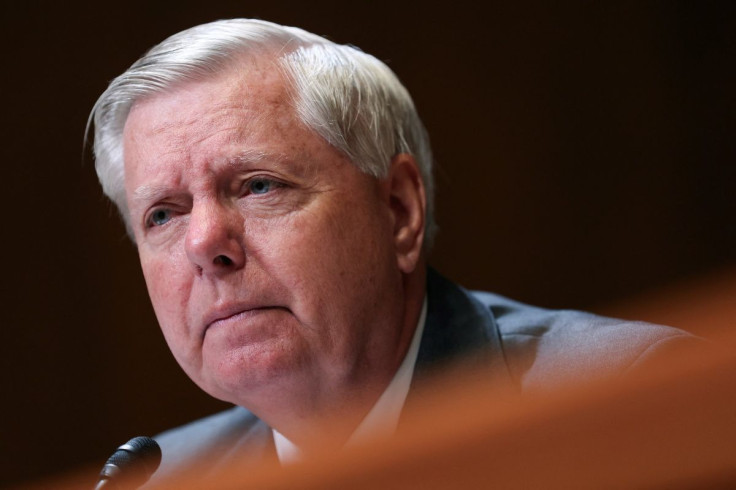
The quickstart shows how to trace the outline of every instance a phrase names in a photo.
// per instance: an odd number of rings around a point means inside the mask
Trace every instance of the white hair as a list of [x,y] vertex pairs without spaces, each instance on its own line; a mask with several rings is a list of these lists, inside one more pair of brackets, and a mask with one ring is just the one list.
[[94,150],[96,171],[104,192],[117,206],[130,233],[130,223],[124,185],[123,129],[132,106],[143,98],[166,91],[183,82],[201,80],[232,67],[246,55],[273,54],[282,70],[293,96],[296,113],[307,126],[346,155],[361,171],[379,178],[387,176],[392,156],[407,152],[416,158],[424,184],[427,200],[425,247],[430,245],[434,234],[432,156],[428,136],[409,94],[392,71],[382,62],[352,46],[342,46],[300,29],[252,19],[230,19],[200,25],[175,34],[154,47],[111,83],[95,104],[90,115],[90,123],[94,120]]

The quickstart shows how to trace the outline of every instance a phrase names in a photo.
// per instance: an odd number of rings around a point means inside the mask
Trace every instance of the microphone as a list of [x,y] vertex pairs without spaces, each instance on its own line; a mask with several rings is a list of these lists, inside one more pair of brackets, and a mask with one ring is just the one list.
[[95,490],[129,488],[137,488],[146,482],[157,469],[161,461],[161,449],[157,442],[151,438],[142,436],[131,439],[126,443],[120,446],[110,457],[102,468]]

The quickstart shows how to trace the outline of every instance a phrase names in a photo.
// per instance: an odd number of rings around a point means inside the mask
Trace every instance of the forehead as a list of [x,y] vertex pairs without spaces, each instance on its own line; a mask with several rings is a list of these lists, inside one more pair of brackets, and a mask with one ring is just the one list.
[[294,161],[310,162],[318,154],[339,152],[302,122],[293,107],[292,97],[280,69],[272,58],[250,62],[207,79],[188,82],[140,101],[132,108],[124,129],[124,156],[126,193],[130,192],[133,181],[148,180],[163,172],[182,171],[233,160],[243,153],[287,156]]
[[266,117],[284,117],[292,112],[290,97],[280,70],[274,60],[255,59],[238,63],[231,68],[202,79],[182,82],[162,92],[150,95],[136,102],[131,109],[124,128],[124,140],[140,134],[155,135],[165,133],[174,126],[181,129],[189,126],[205,130],[216,122],[225,122],[237,112],[241,124],[256,124]]
[[240,169],[260,169],[281,170],[304,176],[338,172],[337,167],[352,166],[348,158],[302,121],[295,111],[291,93],[280,69],[273,60],[262,60],[244,67],[224,72],[212,78],[188,82],[137,102],[131,110],[124,129],[124,172],[125,190],[130,208],[141,208],[136,198],[141,188],[166,189],[166,193],[182,192],[194,184],[204,183],[206,178],[225,178]]

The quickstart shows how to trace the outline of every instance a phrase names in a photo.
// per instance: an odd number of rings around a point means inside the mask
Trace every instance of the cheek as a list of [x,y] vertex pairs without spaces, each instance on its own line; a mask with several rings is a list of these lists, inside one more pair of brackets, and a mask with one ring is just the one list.
[[156,257],[142,254],[140,258],[143,273],[150,298],[157,313],[170,302],[171,296],[173,291],[171,287],[175,282],[175,278],[170,275],[175,271],[170,265]]
[[188,333],[185,315],[189,283],[185,276],[183,265],[177,266],[174,254],[163,259],[159,256],[141,254],[141,264],[149,295],[157,318],[165,338],[175,356],[179,358],[186,348]]
[[187,257],[183,254],[171,248],[163,250],[152,250],[148,247],[144,250],[139,249],[139,256],[141,267],[151,299],[155,307],[165,304],[175,299],[185,288],[189,269],[182,260]]
[[366,257],[356,250],[357,232],[340,214],[329,210],[319,210],[315,212],[306,212],[291,216],[282,222],[256,232],[260,237],[258,249],[253,250],[256,260],[262,261],[270,274],[276,277],[290,278],[288,282],[291,289],[304,289],[300,286],[314,288],[316,283],[338,283],[343,275],[348,274],[351,263],[361,262]]
[[288,220],[268,231],[262,229],[263,246],[259,248],[261,262],[269,274],[284,284],[292,292],[301,312],[309,317],[307,321],[318,323],[332,319],[339,319],[341,324],[376,302],[376,296],[381,294],[373,290],[375,284],[386,284],[386,274],[392,274],[396,268],[391,253],[390,221],[378,204],[368,205],[371,201],[345,198],[340,202],[334,202],[290,216]]

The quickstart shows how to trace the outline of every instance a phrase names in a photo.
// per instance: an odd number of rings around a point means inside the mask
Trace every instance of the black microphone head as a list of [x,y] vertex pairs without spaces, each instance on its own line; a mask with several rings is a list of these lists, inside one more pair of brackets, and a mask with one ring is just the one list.
[[139,486],[149,479],[161,463],[161,449],[157,442],[150,437],[140,436],[132,439],[119,447],[107,461],[100,473],[100,480],[113,480],[122,477],[129,479],[129,486]]

